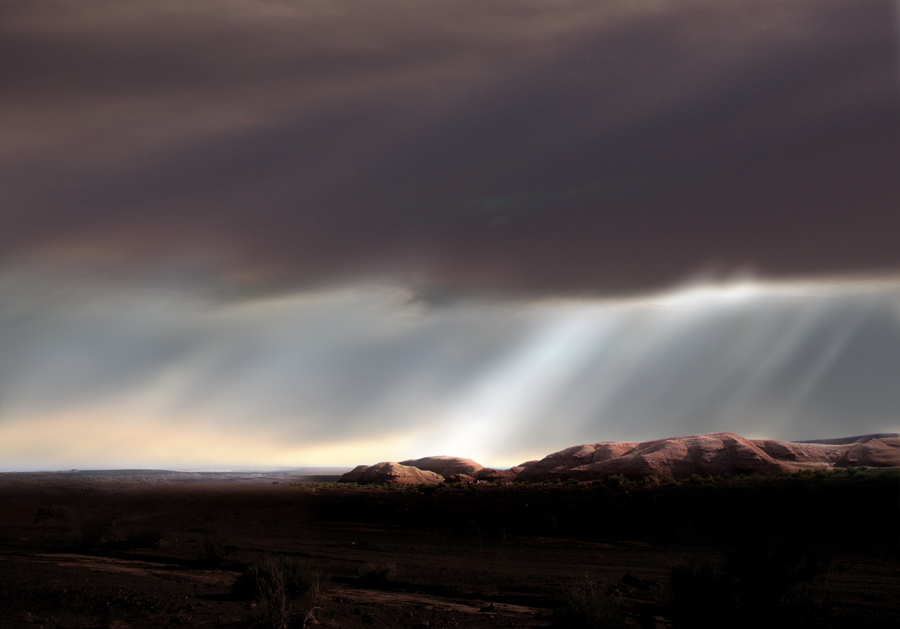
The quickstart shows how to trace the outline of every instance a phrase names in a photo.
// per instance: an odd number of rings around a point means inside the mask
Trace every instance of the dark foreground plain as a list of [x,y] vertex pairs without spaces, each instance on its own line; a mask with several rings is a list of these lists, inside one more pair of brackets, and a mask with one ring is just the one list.
[[361,486],[309,481],[287,472],[246,475],[139,471],[0,474],[0,627],[347,627],[895,627],[900,616],[900,477],[897,469],[851,469],[770,476],[631,481],[617,475],[598,481],[464,486]]

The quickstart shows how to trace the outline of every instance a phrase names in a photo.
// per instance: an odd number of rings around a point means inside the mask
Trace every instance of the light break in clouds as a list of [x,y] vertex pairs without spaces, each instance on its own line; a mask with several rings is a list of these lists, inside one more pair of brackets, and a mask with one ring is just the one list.
[[0,352],[5,357],[0,422],[0,458],[7,469],[117,467],[183,467],[251,465],[348,465],[437,454],[466,455],[489,465],[510,466],[572,444],[602,440],[641,440],[725,429],[751,437],[804,439],[896,430],[900,400],[900,289],[895,285],[762,284],[747,280],[625,300],[463,301],[433,307],[402,286],[370,285],[236,302],[197,298],[191,291],[156,288],[130,293],[120,285],[77,289],[6,279]]

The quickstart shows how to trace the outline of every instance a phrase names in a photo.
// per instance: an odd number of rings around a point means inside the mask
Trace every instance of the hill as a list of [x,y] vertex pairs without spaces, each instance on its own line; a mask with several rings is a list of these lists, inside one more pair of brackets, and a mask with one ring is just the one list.
[[[900,437],[896,434],[879,434],[845,438],[795,442],[766,439],[748,439],[732,433],[719,432],[706,434],[674,437],[644,442],[602,442],[573,446],[508,470],[496,470],[484,467],[470,459],[446,456],[435,456],[395,463],[386,462],[371,466],[360,466],[340,479],[344,482],[381,483],[441,482],[450,477],[495,482],[532,482],[562,480],[593,480],[616,474],[631,478],[656,477],[678,477],[745,474],[752,475],[768,475],[808,469],[857,466],[884,467],[900,466]],[[410,471],[410,469],[430,474],[425,477]]]

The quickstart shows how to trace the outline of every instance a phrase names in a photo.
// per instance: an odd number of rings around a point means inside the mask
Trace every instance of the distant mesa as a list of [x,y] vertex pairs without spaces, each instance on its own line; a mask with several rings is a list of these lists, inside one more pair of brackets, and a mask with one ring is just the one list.
[[341,477],[341,482],[371,483],[510,482],[542,482],[574,479],[579,481],[600,479],[617,473],[630,478],[707,476],[740,474],[769,475],[809,469],[838,468],[853,466],[880,467],[900,466],[900,434],[868,435],[848,438],[795,442],[764,439],[747,439],[732,433],[721,432],[677,437],[644,442],[602,442],[574,446],[506,470],[486,468],[470,459],[446,456],[435,456],[395,463],[385,462],[370,466],[361,465]]

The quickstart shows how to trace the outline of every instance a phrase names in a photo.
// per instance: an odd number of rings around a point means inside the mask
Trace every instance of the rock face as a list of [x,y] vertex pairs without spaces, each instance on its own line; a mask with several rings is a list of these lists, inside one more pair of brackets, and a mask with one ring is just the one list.
[[401,465],[410,466],[423,470],[430,471],[445,477],[457,474],[462,474],[470,476],[474,476],[484,467],[471,459],[457,457],[445,456],[432,456],[413,460],[405,460],[400,462]]
[[540,460],[522,464],[523,469],[516,477],[516,481],[532,481],[547,480],[572,477],[567,471],[615,459],[639,445],[637,442],[601,442],[570,447],[558,452],[549,455]]
[[505,470],[503,469],[483,468],[476,473],[475,478],[477,480],[492,482],[509,482],[515,480],[517,476],[524,468],[520,467],[515,467]]
[[363,473],[372,466],[366,465],[358,465],[352,470],[342,475],[338,482],[348,482],[359,483]]
[[859,440],[849,445],[839,458],[834,463],[834,467],[861,466],[881,467],[890,466],[900,466],[900,436],[888,436],[886,437],[860,437]]
[[516,477],[516,481],[540,481],[574,479],[589,480],[617,474],[633,478],[649,476],[664,476],[684,477],[692,475],[771,474],[809,468],[856,465],[873,466],[900,466],[900,439],[895,435],[877,435],[825,442],[792,442],[746,439],[731,433],[712,433],[701,435],[683,436],[640,443],[630,442],[604,442],[571,447],[529,464]]
[[845,446],[820,443],[800,443],[771,440],[749,440],[754,444],[773,458],[781,461],[793,463],[832,464],[839,459],[845,450]]
[[355,482],[361,484],[384,483],[407,484],[436,484],[444,481],[444,476],[432,472],[394,462],[382,462],[371,466],[362,465],[343,475],[338,482]]
[[370,466],[361,465],[342,476],[341,482],[372,483],[404,483],[408,484],[486,481],[490,482],[575,480],[594,480],[618,473],[631,478],[656,477],[687,477],[693,475],[770,474],[827,467],[865,466],[870,467],[900,466],[900,436],[893,434],[870,435],[851,438],[796,442],[744,438],[732,433],[722,432],[676,437],[644,442],[603,442],[574,446],[507,470],[485,468],[471,459],[446,456],[436,456],[396,462],[385,462]]

